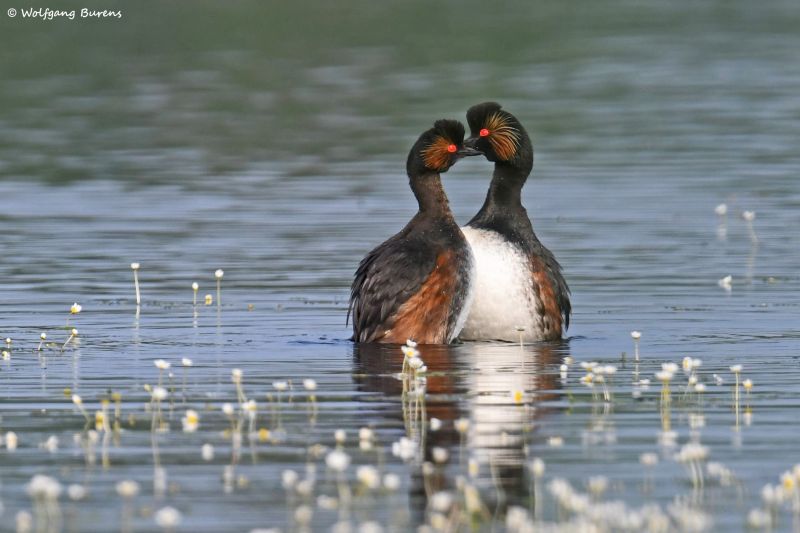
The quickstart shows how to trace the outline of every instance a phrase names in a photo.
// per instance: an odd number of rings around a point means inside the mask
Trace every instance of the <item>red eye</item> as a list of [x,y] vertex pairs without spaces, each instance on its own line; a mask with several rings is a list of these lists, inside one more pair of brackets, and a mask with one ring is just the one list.
[[489,130],[485,128],[482,128],[479,133],[480,137],[485,137],[489,135]]
[[457,151],[457,147],[455,144],[451,144],[447,147],[447,151],[451,153],[455,153]]

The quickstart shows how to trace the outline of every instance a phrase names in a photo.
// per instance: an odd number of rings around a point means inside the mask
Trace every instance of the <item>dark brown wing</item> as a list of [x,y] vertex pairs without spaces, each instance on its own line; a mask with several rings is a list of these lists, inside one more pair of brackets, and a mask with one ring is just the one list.
[[389,319],[390,329],[386,330],[380,342],[402,343],[410,338],[421,344],[444,344],[448,342],[451,328],[453,305],[453,301],[457,291],[459,276],[459,265],[454,251],[446,250],[438,254],[433,269],[417,291],[399,307],[396,314]]
[[534,290],[537,294],[537,312],[540,322],[540,329],[544,332],[546,339],[559,339],[569,326],[571,307],[569,296],[569,288],[562,274],[560,265],[551,252],[537,241],[536,252],[529,255],[529,259]]
[[436,257],[434,252],[425,247],[415,246],[414,240],[409,240],[407,232],[401,232],[372,250],[361,262],[357,268],[352,286],[348,317],[352,314],[353,324],[353,340],[357,342],[378,342],[390,327],[390,319],[395,316],[402,305],[419,291],[435,266]]

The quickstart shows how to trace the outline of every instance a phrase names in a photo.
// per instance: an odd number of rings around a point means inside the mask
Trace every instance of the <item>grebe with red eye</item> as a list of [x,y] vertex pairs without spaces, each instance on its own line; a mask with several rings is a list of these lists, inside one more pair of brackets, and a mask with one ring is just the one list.
[[401,231],[371,251],[360,263],[352,285],[348,316],[353,315],[353,340],[357,342],[403,343],[410,338],[421,344],[444,344],[453,341],[462,328],[471,302],[474,261],[468,244],[451,211],[439,175],[447,171],[460,157],[480,154],[463,146],[464,128],[459,121],[439,120],[415,142],[407,158],[407,172],[412,190],[419,204],[419,211]]
[[460,338],[466,340],[516,340],[535,341],[560,339],[569,324],[571,309],[568,286],[562,274],[561,267],[551,252],[538,240],[526,211],[521,202],[521,191],[533,167],[533,148],[529,136],[517,119],[494,102],[487,102],[471,107],[466,114],[472,135],[464,144],[483,153],[488,160],[495,163],[493,176],[484,204],[463,230],[475,256],[476,273],[473,303]]

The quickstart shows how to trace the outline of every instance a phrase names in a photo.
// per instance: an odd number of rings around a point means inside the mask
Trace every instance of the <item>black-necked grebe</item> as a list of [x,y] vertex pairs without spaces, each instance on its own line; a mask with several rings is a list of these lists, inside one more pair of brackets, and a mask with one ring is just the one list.
[[353,340],[360,342],[403,343],[410,339],[422,344],[442,344],[451,342],[462,329],[471,300],[474,263],[470,249],[450,209],[447,197],[441,183],[440,173],[446,172],[460,157],[480,153],[463,147],[464,127],[459,121],[439,120],[416,141],[408,156],[407,169],[411,188],[419,204],[419,211],[401,231],[374,249],[361,261],[352,284],[349,311],[353,318]]
[[568,326],[571,310],[568,287],[556,258],[537,238],[521,200],[521,191],[533,167],[533,148],[527,132],[515,117],[492,101],[471,107],[467,114],[471,135],[464,145],[477,149],[496,165],[485,202],[479,211],[463,229],[476,261],[473,302],[460,337],[465,340],[518,340],[533,341],[559,339]]

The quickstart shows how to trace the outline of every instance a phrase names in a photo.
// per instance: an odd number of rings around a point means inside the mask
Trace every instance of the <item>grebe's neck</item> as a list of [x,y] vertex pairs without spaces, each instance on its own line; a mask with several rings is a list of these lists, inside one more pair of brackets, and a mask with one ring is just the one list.
[[430,172],[410,176],[410,186],[418,202],[420,215],[436,218],[453,218],[448,199],[441,183],[441,178],[440,173]]
[[494,217],[512,211],[523,209],[521,201],[521,192],[530,171],[516,166],[498,162],[495,166],[494,172],[484,204],[474,219],[484,216]]

